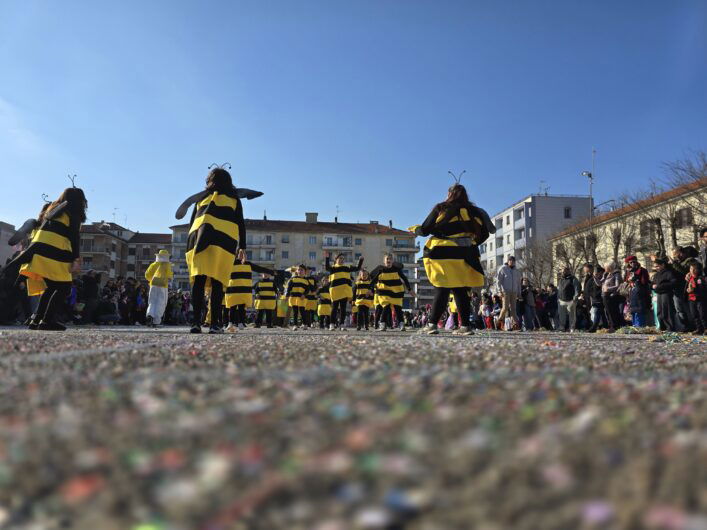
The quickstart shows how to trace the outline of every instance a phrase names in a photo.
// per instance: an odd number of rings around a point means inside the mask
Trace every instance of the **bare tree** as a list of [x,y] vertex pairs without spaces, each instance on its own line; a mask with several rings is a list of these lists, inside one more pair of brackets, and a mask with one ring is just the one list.
[[523,259],[519,261],[519,265],[532,284],[536,286],[544,286],[551,282],[552,278],[553,261],[552,256],[552,248],[551,244],[545,241],[540,241],[536,239],[525,247],[524,252]]

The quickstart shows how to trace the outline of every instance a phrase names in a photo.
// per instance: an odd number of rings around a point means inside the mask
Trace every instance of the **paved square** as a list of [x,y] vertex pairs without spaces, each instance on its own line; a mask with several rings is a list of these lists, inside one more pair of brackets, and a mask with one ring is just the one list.
[[248,329],[233,335],[189,335],[185,329],[99,328],[55,333],[0,329],[0,518],[7,528],[184,529],[296,528],[326,530],[357,528],[491,529],[643,528],[707,528],[707,348],[704,344],[651,342],[647,336],[531,333],[481,333],[473,337],[421,336],[409,332],[363,333]]

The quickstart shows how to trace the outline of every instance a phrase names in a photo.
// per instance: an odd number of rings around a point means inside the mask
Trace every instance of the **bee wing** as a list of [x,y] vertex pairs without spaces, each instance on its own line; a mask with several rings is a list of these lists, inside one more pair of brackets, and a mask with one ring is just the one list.
[[175,214],[175,218],[179,220],[185,216],[192,204],[194,204],[198,202],[211,192],[207,190],[203,190],[189,197],[180,205]]

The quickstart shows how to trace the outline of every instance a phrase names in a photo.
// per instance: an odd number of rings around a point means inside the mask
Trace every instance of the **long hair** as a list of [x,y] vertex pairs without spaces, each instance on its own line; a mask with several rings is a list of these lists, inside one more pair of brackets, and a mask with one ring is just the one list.
[[82,189],[73,187],[64,190],[57,200],[48,205],[47,209],[42,212],[42,218],[40,222],[44,221],[44,217],[46,213],[63,202],[67,202],[67,210],[70,215],[77,218],[83,224],[86,220],[87,201],[84,193]]
[[229,172],[222,168],[213,168],[206,177],[206,189],[210,191],[225,192],[232,190],[234,188],[231,176]]
[[459,214],[459,211],[463,208],[471,209],[473,205],[469,200],[467,192],[463,185],[456,183],[449,188],[447,198],[442,202],[437,205],[438,208],[443,215],[443,221],[451,218]]
[[37,219],[40,225],[44,220],[44,218],[46,213],[49,208],[53,203],[48,202],[43,205],[37,218]]

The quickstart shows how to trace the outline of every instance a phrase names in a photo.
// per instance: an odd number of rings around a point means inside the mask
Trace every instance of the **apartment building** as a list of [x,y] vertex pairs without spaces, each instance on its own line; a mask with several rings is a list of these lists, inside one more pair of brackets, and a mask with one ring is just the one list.
[[[246,219],[246,245],[248,259],[261,265],[278,269],[285,269],[302,262],[320,272],[324,272],[325,251],[333,255],[343,253],[348,263],[355,263],[360,257],[364,257],[364,266],[370,270],[382,263],[384,253],[391,252],[396,260],[404,265],[404,271],[412,284],[416,282],[416,267],[415,256],[419,249],[414,236],[408,232],[394,228],[391,221],[387,224],[381,224],[377,221],[361,223],[325,222],[319,221],[317,212],[305,213],[305,221],[257,219]],[[172,252],[176,284],[185,290],[189,287],[188,272],[184,258],[189,224],[172,225]],[[415,300],[406,294],[404,308],[415,307]]]
[[149,265],[155,261],[155,256],[160,250],[164,249],[171,252],[172,240],[172,235],[169,233],[142,233],[138,232],[133,234],[128,242],[128,250],[126,276],[144,280],[144,275]]
[[422,258],[417,259],[415,271],[415,279],[414,288],[416,295],[416,307],[423,307],[432,304],[434,297],[435,289],[427,277]]
[[80,239],[81,268],[82,272],[93,270],[101,274],[102,280],[114,279],[120,276],[126,276],[128,250],[127,239],[132,237],[133,232],[117,224],[100,221],[81,226]]
[[518,267],[522,268],[527,249],[536,242],[546,242],[549,237],[566,227],[588,218],[593,205],[590,196],[533,194],[522,199],[491,217],[496,227],[496,233],[491,235],[487,241],[480,246],[481,262],[487,275],[491,277],[510,255],[516,256]]

